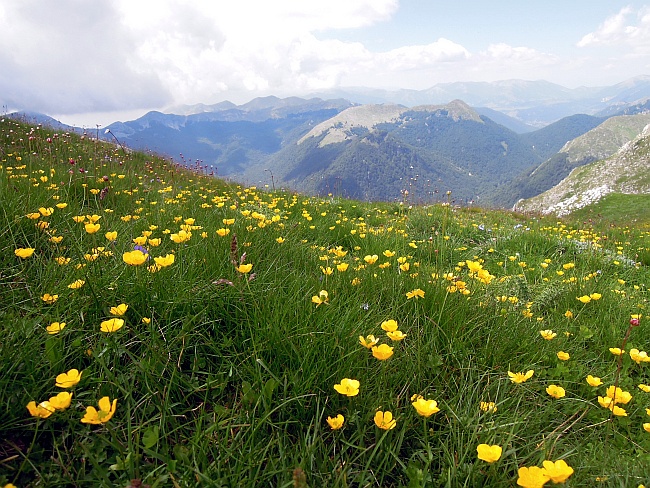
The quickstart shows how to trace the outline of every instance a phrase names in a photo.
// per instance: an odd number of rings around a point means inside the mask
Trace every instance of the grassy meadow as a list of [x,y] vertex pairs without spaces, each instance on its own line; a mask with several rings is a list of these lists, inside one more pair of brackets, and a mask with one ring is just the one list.
[[127,152],[119,146],[3,119],[0,127],[0,486],[179,487],[369,487],[584,486],[627,487],[650,486],[650,347],[649,296],[650,226],[540,218],[443,204],[367,203],[331,197],[316,198],[268,188],[247,188],[183,169],[155,155]]

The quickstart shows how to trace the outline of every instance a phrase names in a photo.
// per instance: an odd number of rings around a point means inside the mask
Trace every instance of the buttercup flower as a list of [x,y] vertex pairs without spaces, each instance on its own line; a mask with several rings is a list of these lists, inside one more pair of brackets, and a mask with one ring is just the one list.
[[631,349],[629,353],[632,360],[639,364],[642,362],[646,362],[650,361],[650,359],[645,351],[639,351],[638,349],[634,348],[632,349]]
[[632,399],[632,395],[628,392],[623,390],[619,387],[614,387],[613,385],[607,388],[606,395],[607,397],[613,400],[614,403],[618,403],[627,404]]
[[368,264],[373,264],[378,260],[378,256],[376,255],[367,255],[364,257],[364,261]]
[[384,331],[389,332],[393,332],[397,330],[398,328],[398,324],[395,320],[391,319],[383,322],[382,321],[381,327]]
[[347,378],[343,378],[339,384],[334,384],[334,389],[339,393],[346,396],[356,396],[359,392],[360,382],[357,380]]
[[142,264],[147,261],[148,255],[144,253],[141,250],[137,249],[136,250],[123,253],[123,260],[127,265],[137,266]]
[[643,427],[645,431],[650,433],[650,423],[643,423]]
[[151,321],[151,319],[147,317],[142,317],[141,321],[145,324],[149,324]]
[[32,256],[35,250],[34,248],[16,248],[14,252],[16,256],[22,258],[22,259],[26,259]]
[[67,392],[61,392],[55,396],[49,398],[49,402],[50,406],[58,410],[62,410],[67,408],[70,406],[73,393]]
[[62,373],[56,376],[56,386],[62,388],[70,388],[78,384],[82,376],[83,371],[80,372],[76,369],[71,369],[66,373]]
[[530,467],[522,467],[518,469],[518,474],[517,485],[526,488],[542,488],[546,482],[550,481],[550,477],[546,474],[546,470],[536,466]]
[[118,234],[117,231],[111,231],[105,233],[105,238],[110,241],[116,241],[117,239]]
[[238,272],[244,274],[248,273],[252,270],[253,264],[249,264],[251,263],[247,264],[241,264],[235,268]]
[[52,295],[48,293],[45,293],[41,298],[43,302],[45,302],[47,304],[52,304],[58,300],[59,296],[57,295]]
[[100,224],[92,223],[86,223],[85,225],[85,229],[87,233],[92,234],[96,233],[100,228]]
[[54,322],[50,324],[50,325],[46,327],[46,331],[51,335],[57,334],[62,331],[66,324],[65,322]]
[[488,402],[480,401],[479,406],[480,410],[487,413],[494,413],[497,411],[497,407],[495,403],[496,402]]
[[99,410],[95,409],[95,407],[91,406],[86,407],[86,411],[84,416],[81,420],[82,423],[97,424],[107,423],[113,416],[116,410],[117,399],[114,399],[111,405],[109,397],[105,396],[98,401]]
[[599,293],[593,293],[589,295],[589,298],[592,300],[598,300],[603,296]]
[[650,393],[650,385],[640,384],[639,383],[638,388],[647,393]]
[[181,230],[177,233],[171,234],[170,237],[171,240],[176,243],[183,243],[191,239],[192,233],[184,230]]
[[344,423],[344,417],[342,414],[338,414],[337,416],[333,418],[328,416],[327,419],[327,423],[328,423],[332,430],[336,430],[341,429]]
[[541,331],[540,332],[541,336],[546,340],[551,340],[557,336],[557,333],[556,333],[551,330],[543,330]]
[[613,354],[617,356],[619,356],[625,353],[625,351],[617,347],[612,347],[614,348],[609,348],[609,351]]
[[397,330],[392,332],[387,332],[387,335],[391,340],[396,341],[400,341],[404,339],[407,335],[402,332],[402,331]]
[[30,414],[35,417],[42,418],[48,418],[56,409],[51,405],[49,401],[45,401],[41,402],[37,405],[35,401],[30,401],[26,406]]
[[570,354],[563,351],[559,351],[557,354],[558,359],[565,361],[570,359]]
[[573,468],[567,465],[567,463],[563,460],[559,460],[554,462],[549,460],[543,461],[543,466],[547,476],[548,476],[553,483],[564,483],[574,472]]
[[316,295],[312,296],[312,302],[317,304],[318,307],[321,304],[327,304],[328,300],[328,292],[325,290],[321,290],[318,295]]
[[362,346],[369,349],[375,345],[380,341],[377,337],[376,339],[374,335],[369,335],[364,338],[363,336],[359,336],[359,341]]
[[425,294],[425,292],[418,288],[413,290],[406,293],[406,295],[407,299],[416,298],[424,298]]
[[221,228],[216,230],[217,235],[218,235],[221,237],[223,237],[229,234],[230,233],[230,229],[228,228]]
[[584,304],[585,304],[589,303],[592,299],[588,295],[584,295],[580,297],[575,298],[580,301]]
[[385,430],[389,430],[393,429],[396,425],[396,421],[393,417],[392,413],[389,411],[384,412],[382,411],[377,411],[374,417],[374,421],[377,426],[378,427]]
[[412,402],[412,405],[420,416],[428,417],[440,411],[437,405],[437,401],[433,400],[426,400],[419,396],[416,400]]
[[155,257],[154,260],[156,264],[160,267],[166,267],[171,266],[174,262],[176,257],[172,254],[167,254],[166,256],[162,257]]
[[109,312],[111,315],[118,316],[123,316],[126,312],[127,311],[129,306],[126,304],[121,304],[117,306],[115,306],[110,308]]
[[552,397],[557,399],[561,398],[565,396],[565,391],[562,387],[555,385],[551,384],[553,385],[549,385],[546,389],[546,392]]
[[588,375],[586,379],[587,382],[590,386],[595,387],[599,386],[603,384],[601,379],[599,377],[595,377],[591,375]]
[[338,271],[340,272],[344,272],[348,269],[349,265],[348,263],[341,263],[336,266]]
[[528,370],[525,374],[520,372],[516,373],[513,373],[509,371],[508,372],[509,377],[512,382],[518,384],[522,383],[526,381],[532,377],[534,373],[534,370]]
[[477,446],[477,453],[478,459],[482,460],[489,463],[492,463],[500,459],[502,452],[502,447],[498,445],[493,445],[481,444]]
[[67,284],[68,288],[73,289],[78,289],[82,287],[85,284],[85,280],[79,279],[68,285]]
[[385,360],[389,358],[393,355],[393,347],[389,346],[386,344],[380,344],[382,345],[372,347],[372,353],[374,357],[380,360]]
[[101,322],[100,327],[101,332],[108,333],[112,333],[117,331],[122,328],[124,324],[124,320],[119,318],[112,318]]

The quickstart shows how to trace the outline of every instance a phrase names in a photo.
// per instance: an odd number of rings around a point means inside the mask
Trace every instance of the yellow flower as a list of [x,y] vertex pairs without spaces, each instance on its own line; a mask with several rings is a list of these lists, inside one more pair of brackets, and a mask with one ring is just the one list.
[[23,258],[21,259],[26,259],[32,256],[35,250],[34,248],[19,248],[15,249],[14,254],[18,257]]
[[567,465],[567,463],[563,460],[559,460],[554,462],[549,460],[543,461],[543,466],[546,474],[554,484],[560,483],[564,483],[574,472],[573,468]]
[[66,409],[70,406],[73,393],[68,392],[61,392],[55,396],[51,397],[49,400],[50,405],[55,409],[60,410]]
[[85,229],[88,234],[93,234],[97,232],[100,228],[100,224],[92,223],[86,223],[85,225]]
[[546,470],[536,466],[530,467],[522,467],[518,469],[518,474],[517,485],[523,488],[542,488],[546,482],[550,481],[550,477],[546,474]]
[[76,369],[71,369],[66,373],[62,373],[56,376],[56,386],[62,388],[69,388],[76,385],[80,381],[83,372]]
[[66,325],[66,323],[64,322],[54,322],[50,324],[50,325],[46,327],[46,331],[51,335],[57,334],[57,333],[61,332]]
[[643,427],[645,431],[650,433],[650,423],[643,423]]
[[176,243],[183,243],[189,240],[190,240],[191,236],[192,236],[191,232],[185,231],[186,230],[181,230],[177,233],[171,234],[170,237],[171,240]]
[[589,295],[589,296],[591,300],[598,300],[603,296],[599,293],[593,293]]
[[357,380],[347,378],[343,378],[339,384],[334,384],[334,389],[339,393],[346,396],[356,396],[359,392],[360,382]]
[[132,251],[123,253],[123,260],[126,264],[136,266],[140,265],[147,261],[148,255],[139,250]]
[[112,318],[101,322],[100,327],[101,332],[108,333],[112,333],[117,331],[122,328],[124,324],[124,320],[119,318]]
[[223,237],[229,234],[230,233],[230,229],[226,228],[221,228],[216,231],[216,233],[221,237]]
[[235,219],[234,218],[226,219],[225,218],[221,221],[226,225],[231,225],[235,223]]
[[650,385],[640,384],[639,383],[638,388],[647,393],[650,393]]
[[55,262],[61,266],[66,265],[70,262],[71,258],[68,258],[61,256],[54,258]]
[[480,410],[487,413],[494,413],[497,411],[497,407],[495,403],[493,402],[488,402],[480,401],[479,406]]
[[325,290],[321,290],[318,295],[316,295],[312,296],[312,302],[317,304],[318,307],[321,304],[328,304],[328,292]]
[[615,404],[618,403],[627,404],[632,399],[632,395],[628,392],[623,390],[619,387],[614,387],[613,385],[607,388],[606,395],[608,398],[612,399]]
[[554,398],[558,399],[564,397],[565,395],[565,391],[562,387],[555,385],[552,384],[547,387],[546,390],[547,393]]
[[111,315],[118,316],[123,316],[126,312],[127,311],[129,306],[126,304],[121,304],[117,306],[115,306],[110,308],[109,312]]
[[45,293],[41,298],[43,302],[45,302],[47,304],[52,304],[57,301],[59,296],[57,295],[52,295],[48,293]]
[[395,341],[400,341],[404,339],[408,335],[401,332],[403,331],[395,330],[397,331],[387,332],[387,336],[392,340]]
[[581,301],[584,305],[585,304],[589,303],[592,299],[588,295],[584,295],[580,297],[577,297],[577,300]]
[[393,419],[393,414],[389,411],[384,412],[382,411],[377,411],[374,417],[374,421],[377,426],[382,429],[387,430],[393,429],[396,425],[396,420]]
[[543,330],[541,331],[540,332],[541,336],[546,340],[551,340],[557,336],[557,333],[556,333],[551,330]]
[[559,351],[557,354],[558,359],[565,361],[570,359],[570,354],[563,351]]
[[245,274],[250,272],[253,266],[253,264],[249,264],[251,263],[247,264],[241,264],[235,268],[239,273]]
[[345,420],[343,415],[342,414],[338,414],[337,416],[333,418],[328,416],[327,418],[327,422],[331,428],[332,430],[336,430],[341,429],[343,425]]
[[390,250],[384,250],[382,254],[386,257],[388,258],[393,257],[396,253]]
[[393,347],[389,346],[386,344],[380,344],[382,345],[372,347],[372,353],[374,357],[380,360],[385,360],[389,358],[393,355]]
[[321,272],[327,276],[334,274],[333,273],[333,269],[330,267],[325,268],[322,266],[320,266]]
[[83,418],[81,420],[82,423],[97,424],[107,423],[113,416],[116,410],[117,399],[114,399],[111,405],[109,397],[105,396],[98,401],[99,411],[92,406],[86,407],[86,411]]
[[390,319],[383,322],[382,321],[381,327],[384,331],[389,332],[393,332],[397,330],[398,328],[398,324],[395,320],[391,319]]
[[79,279],[68,285],[67,284],[68,288],[73,289],[78,289],[82,287],[85,284],[85,280]]
[[613,406],[612,411],[613,415],[618,416],[627,416],[627,415],[626,411],[622,408],[618,406]]
[[39,209],[40,214],[45,217],[50,216],[53,214],[54,210],[51,206],[47,208],[42,207],[40,208]]
[[407,299],[416,298],[424,298],[425,294],[425,292],[418,288],[406,293],[406,295]]
[[437,401],[433,400],[426,400],[422,397],[418,397],[415,401],[412,402],[412,405],[420,416],[428,417],[440,411],[437,405]]
[[567,310],[564,315],[566,318],[570,318],[569,319],[574,317],[574,315],[572,311],[568,310]]
[[284,243],[285,241],[286,240],[282,237],[278,237],[277,239],[276,237],[276,242],[280,244]]
[[367,255],[364,257],[364,261],[368,264],[374,264],[378,259],[378,255]]
[[145,236],[139,236],[133,239],[132,238],[133,243],[137,245],[142,246],[147,243],[147,237]]
[[493,445],[481,444],[477,446],[477,451],[478,459],[482,460],[489,463],[492,463],[500,459],[502,452],[502,447],[498,445]]
[[639,351],[638,349],[634,348],[632,349],[631,349],[629,353],[632,360],[639,364],[642,362],[646,362],[650,361],[650,359],[645,351]]
[[171,266],[174,262],[176,257],[172,254],[167,254],[166,256],[162,257],[155,257],[154,260],[156,264],[160,267],[166,267]]
[[160,245],[161,243],[161,238],[155,238],[153,239],[149,239],[148,244],[148,245],[152,247],[156,247]]
[[142,317],[141,321],[145,324],[149,324],[151,321],[151,319],[147,317]]
[[520,372],[517,373],[513,373],[509,371],[508,370],[508,374],[512,382],[518,384],[522,383],[526,381],[532,377],[534,373],[534,370],[528,370],[525,374]]
[[593,375],[588,375],[586,379],[587,382],[590,386],[595,387],[599,386],[603,384],[601,378],[592,376]]
[[337,265],[337,270],[340,272],[344,272],[348,269],[349,265],[348,263],[341,263]]
[[369,349],[375,345],[380,341],[377,337],[376,339],[374,335],[368,335],[367,337],[359,336],[359,341],[362,346]]
[[625,353],[625,351],[619,348],[615,347],[613,348],[609,348],[609,351],[613,354],[617,356],[619,356]]
[[77,215],[79,216],[76,216],[72,217],[75,222],[77,223],[81,223],[85,221],[85,216]]
[[105,232],[105,238],[110,241],[114,241],[117,240],[118,233],[116,231]]
[[36,401],[30,401],[26,406],[30,414],[35,417],[42,418],[48,418],[56,409],[51,405],[49,401],[44,401],[36,405]]

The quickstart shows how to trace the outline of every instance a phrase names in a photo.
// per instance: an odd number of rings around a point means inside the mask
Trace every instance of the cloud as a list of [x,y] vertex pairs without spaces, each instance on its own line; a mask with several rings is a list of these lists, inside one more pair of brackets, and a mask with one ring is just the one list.
[[618,13],[609,17],[600,25],[596,31],[584,35],[577,44],[578,47],[584,47],[602,45],[614,45],[624,43],[630,43],[634,44],[650,42],[650,10],[644,8],[637,11],[635,16],[632,20],[631,24],[628,19],[636,13],[629,6],[621,9]]

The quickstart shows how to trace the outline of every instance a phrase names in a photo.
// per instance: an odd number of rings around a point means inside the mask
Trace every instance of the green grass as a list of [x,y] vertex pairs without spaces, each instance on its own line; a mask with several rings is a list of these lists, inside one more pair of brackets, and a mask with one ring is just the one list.
[[591,219],[592,222],[603,223],[607,225],[615,224],[621,226],[628,225],[639,228],[648,228],[650,225],[650,198],[645,194],[634,195],[630,194],[610,193],[596,203],[573,212],[573,218],[583,220]]
[[[366,203],[241,187],[184,170],[160,158],[81,138],[4,120],[0,127],[0,482],[24,486],[135,486],[134,479],[151,486],[351,487],[514,486],[519,467],[542,466],[542,461],[564,459],[575,471],[566,486],[633,486],[650,483],[650,433],[644,431],[650,399],[637,385],[650,383],[649,364],[635,364],[627,353],[619,364],[608,348],[622,346],[632,314],[647,314],[649,231],[641,227],[601,226],[525,218],[515,214],[437,205],[411,207],[394,203]],[[73,368],[83,372],[69,407],[42,419],[30,415],[26,404],[46,400],[64,390],[55,386],[56,376]],[[632,394],[625,417],[612,416],[597,400],[614,383]],[[118,401],[113,418],[97,426],[80,422],[86,411],[105,396]],[[395,348],[393,356],[381,362],[359,343],[359,336],[371,334]],[[149,261],[136,267],[125,263],[122,255],[135,249],[133,239],[148,233]],[[650,348],[646,317],[630,331],[625,350]],[[118,304],[128,304],[123,327],[112,333],[101,332],[100,325]],[[410,403],[414,394],[437,401],[440,412],[421,418]],[[502,457],[491,465],[476,458],[479,443],[502,446]],[[360,381],[359,395],[346,397],[333,389],[345,377]],[[392,412],[397,422],[392,430],[380,430],[372,420],[378,410]],[[380,327],[385,320],[395,319],[406,339],[393,343]],[[534,370],[534,376],[522,384],[511,383],[508,373]],[[173,254],[174,264],[155,271],[152,259]],[[551,383],[564,387],[567,396],[555,400],[545,392]],[[175,243],[170,237],[184,227],[193,234],[185,243]],[[332,431],[325,419],[343,414],[344,428]],[[45,328],[55,321],[67,323],[59,334],[48,334]],[[101,229],[89,234],[84,227],[96,214]],[[18,248],[34,248],[34,255],[23,259],[14,254]],[[318,306],[311,298],[326,289],[328,301]],[[482,412],[479,402],[495,402],[497,412]],[[488,272],[482,281],[467,268],[479,266]],[[590,387],[586,375],[602,377],[603,386]],[[603,296],[584,304],[576,298],[596,293]],[[547,342],[539,333],[550,328],[558,335]],[[245,275],[234,268],[241,263],[254,265]],[[424,290],[424,298],[406,298],[415,289]],[[53,304],[42,301],[46,293],[59,296]],[[571,354],[568,362],[557,359],[559,350]],[[78,279],[85,282],[79,289],[67,287]],[[116,240],[106,240],[105,232],[117,232]]]

